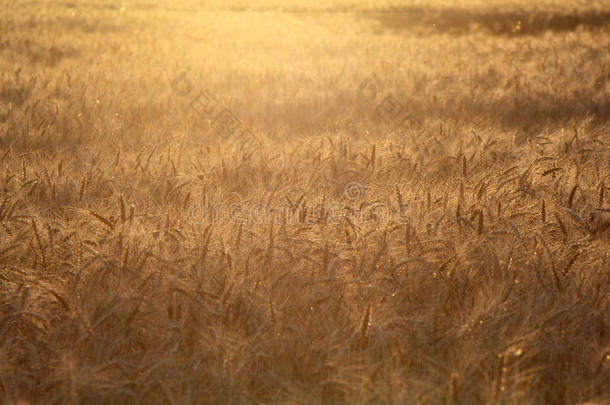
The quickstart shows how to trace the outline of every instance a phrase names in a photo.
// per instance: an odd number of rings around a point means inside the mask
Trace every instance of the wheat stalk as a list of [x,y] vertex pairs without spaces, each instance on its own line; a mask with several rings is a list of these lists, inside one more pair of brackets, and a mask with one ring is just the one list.
[[90,209],[87,209],[88,213],[98,220],[103,224],[109,228],[111,230],[115,229],[114,228],[114,224],[111,220],[96,212]]
[[118,197],[118,202],[120,214],[120,219],[121,223],[125,223],[127,219],[126,212],[126,210],[124,198],[122,194],[119,194]]
[[362,348],[366,347],[368,340],[372,323],[372,307],[369,303],[364,310],[361,318],[358,337]]
[[35,218],[31,218],[31,223],[39,250],[43,267],[46,268],[47,266],[47,261],[44,246],[42,242],[42,239],[38,230],[38,228],[34,219]]
[[87,182],[87,176],[85,175],[82,176],[79,192],[78,202],[82,202],[86,192]]
[[568,204],[568,208],[572,209],[574,199],[575,195],[578,186],[579,185],[575,184],[572,189],[569,196]]
[[505,392],[506,388],[506,373],[508,369],[507,366],[507,355],[503,353],[498,356],[500,361],[500,366],[497,373],[495,381],[495,390],[494,388],[495,396],[495,400],[498,401],[503,393]]
[[460,405],[458,387],[458,373],[456,372],[452,372],[450,378],[449,390],[449,394],[447,402],[448,405]]

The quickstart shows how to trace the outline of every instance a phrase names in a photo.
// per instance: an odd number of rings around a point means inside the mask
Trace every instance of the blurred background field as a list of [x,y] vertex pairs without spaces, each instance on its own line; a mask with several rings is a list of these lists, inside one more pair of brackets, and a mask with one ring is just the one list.
[[[579,121],[608,119],[608,10],[603,10],[600,3],[585,7],[577,2],[569,9],[554,6],[542,11],[530,11],[523,2],[501,8],[442,3],[435,7],[371,2],[366,5],[343,2],[319,4],[263,3],[247,7],[243,4],[183,2],[167,4],[137,2],[95,3],[45,2],[9,4],[3,11],[3,115],[7,114],[8,104],[21,104],[39,87],[68,71],[71,75],[69,95],[78,94],[83,98],[69,107],[73,115],[93,113],[82,105],[99,101],[95,117],[101,127],[117,120],[113,114],[129,114],[129,110],[157,108],[164,114],[144,114],[147,124],[165,121],[155,129],[183,123],[189,119],[177,112],[169,83],[186,68],[190,68],[189,78],[197,89],[208,89],[253,127],[301,134],[335,125],[334,121],[370,118],[371,105],[351,99],[363,80],[376,73],[381,98],[391,92],[421,121],[451,118],[512,131],[534,133],[549,122],[554,125],[576,117]],[[67,103],[65,86],[55,87],[51,102]],[[13,73],[20,68],[19,83]]]

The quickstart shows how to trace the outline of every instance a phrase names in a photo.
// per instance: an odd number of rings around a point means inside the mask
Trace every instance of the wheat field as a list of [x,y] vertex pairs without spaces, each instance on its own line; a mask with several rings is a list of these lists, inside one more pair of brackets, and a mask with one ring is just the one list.
[[610,7],[606,1],[359,1],[169,1],[35,0],[1,4],[0,22],[0,404],[609,404],[610,398]]

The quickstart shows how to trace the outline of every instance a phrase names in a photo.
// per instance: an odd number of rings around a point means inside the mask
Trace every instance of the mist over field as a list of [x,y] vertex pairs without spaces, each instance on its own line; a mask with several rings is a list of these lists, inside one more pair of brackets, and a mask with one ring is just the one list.
[[610,394],[610,6],[606,1],[445,0],[425,1],[286,0],[71,1],[32,0],[0,5],[0,404],[609,404]]

